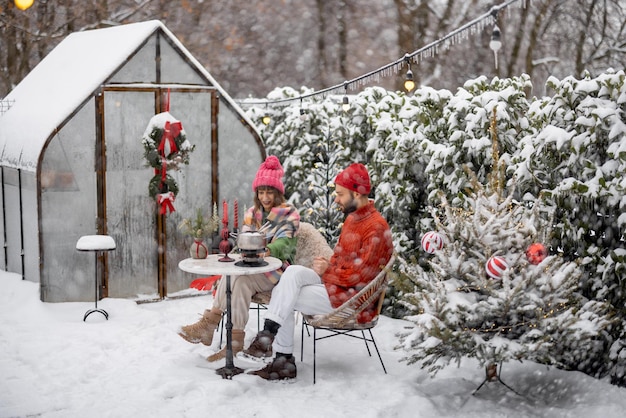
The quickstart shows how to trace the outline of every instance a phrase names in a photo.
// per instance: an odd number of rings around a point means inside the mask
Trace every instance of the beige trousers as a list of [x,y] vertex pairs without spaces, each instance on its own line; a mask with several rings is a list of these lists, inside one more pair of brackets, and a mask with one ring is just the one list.
[[[252,296],[257,293],[271,291],[275,285],[263,274],[253,274],[255,275],[237,276],[231,276],[231,318],[233,325],[233,329],[237,329],[244,330],[249,318],[249,312]],[[214,300],[213,307],[225,313],[226,309],[226,278],[224,275],[219,281]]]

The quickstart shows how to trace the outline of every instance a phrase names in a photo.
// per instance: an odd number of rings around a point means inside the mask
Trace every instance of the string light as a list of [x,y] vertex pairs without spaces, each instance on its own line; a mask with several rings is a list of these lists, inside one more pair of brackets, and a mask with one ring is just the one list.
[[407,92],[411,92],[415,87],[415,84],[412,71],[409,69],[405,75],[405,79],[404,86],[407,91]]
[[344,112],[346,112],[350,110],[349,98],[348,98],[347,94],[348,82],[344,82],[344,88],[345,92],[342,101],[342,108]]
[[[520,0],[508,0],[492,7],[490,11],[473,20],[449,33],[443,37],[407,55],[411,59],[417,64],[426,58],[431,58],[437,54],[441,44],[448,45],[468,39],[470,34],[474,34],[489,24],[495,24],[497,13],[514,3],[520,2]],[[302,95],[299,97],[294,97],[272,100],[271,104],[287,103],[295,100],[312,97],[320,95],[325,95],[332,92],[337,93],[346,85],[353,85],[361,86],[366,84],[374,79],[379,80],[381,76],[389,76],[397,72],[402,66],[406,59],[406,56],[375,70],[340,84]],[[267,101],[243,100],[238,103],[244,105],[257,105],[270,102]],[[522,0],[522,7],[526,7],[526,0]]]
[[501,39],[501,33],[499,27],[496,25],[494,25],[492,33],[491,40],[489,44],[490,49],[493,50],[494,54],[495,64],[495,68],[498,69],[498,52],[501,48],[502,44]]
[[270,116],[267,112],[268,112],[268,106],[266,102],[266,112],[264,116],[262,118],[262,123],[267,126],[268,125],[269,125],[271,121],[271,117]]
[[[460,331],[467,332],[492,333],[504,332],[505,333],[510,332],[515,328],[521,327],[538,328],[540,324],[536,321],[530,320],[523,321],[508,325],[498,325],[494,323],[488,328],[466,327],[462,327]],[[548,311],[541,308],[536,308],[535,311],[543,319],[551,318],[571,307],[565,303],[558,303],[558,308],[550,308]],[[547,306],[550,306],[549,302]]]
[[32,6],[34,2],[34,0],[15,0],[14,3],[17,8],[24,11]]
[[346,112],[350,110],[349,98],[345,94],[343,98],[342,101],[342,109],[345,113]]
[[307,115],[305,110],[303,106],[302,99],[300,99],[300,107],[299,112],[300,116],[300,120],[303,121],[307,120]]
[[404,87],[407,91],[409,93],[414,89],[416,85],[415,84],[413,74],[411,70],[410,63],[410,59],[408,54],[405,55],[405,60],[407,64],[408,70],[405,76]]

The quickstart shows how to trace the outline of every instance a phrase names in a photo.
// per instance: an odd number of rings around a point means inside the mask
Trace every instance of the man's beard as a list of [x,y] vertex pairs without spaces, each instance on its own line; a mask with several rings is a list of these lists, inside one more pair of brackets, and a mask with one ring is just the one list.
[[357,210],[357,206],[356,202],[353,197],[354,196],[351,196],[351,200],[343,207],[342,212],[346,215],[347,215]]

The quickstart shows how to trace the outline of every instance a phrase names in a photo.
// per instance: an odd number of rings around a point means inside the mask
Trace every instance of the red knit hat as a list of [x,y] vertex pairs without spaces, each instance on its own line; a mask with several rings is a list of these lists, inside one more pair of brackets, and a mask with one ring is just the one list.
[[260,166],[252,185],[252,189],[256,192],[257,188],[261,186],[270,186],[275,188],[284,194],[284,186],[281,180],[283,176],[284,172],[283,168],[279,160],[276,156],[268,156],[264,162]]
[[369,174],[365,166],[359,163],[354,163],[338,174],[335,180],[335,184],[342,186],[348,189],[363,195],[368,195],[371,189]]

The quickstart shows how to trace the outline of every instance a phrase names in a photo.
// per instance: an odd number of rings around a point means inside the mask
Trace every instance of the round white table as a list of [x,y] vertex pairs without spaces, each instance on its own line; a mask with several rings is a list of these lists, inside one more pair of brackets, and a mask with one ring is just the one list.
[[226,293],[227,317],[226,328],[227,332],[226,351],[226,366],[215,371],[224,378],[230,379],[235,375],[243,372],[243,369],[234,366],[232,347],[232,326],[231,315],[231,276],[243,276],[267,272],[275,270],[282,266],[282,261],[274,257],[265,257],[263,261],[267,264],[259,266],[252,264],[246,264],[242,262],[240,254],[229,254],[229,256],[235,260],[229,262],[219,261],[223,254],[212,254],[204,259],[198,259],[188,258],[180,261],[178,265],[179,269],[189,273],[203,275],[221,275],[225,277],[226,281]]

